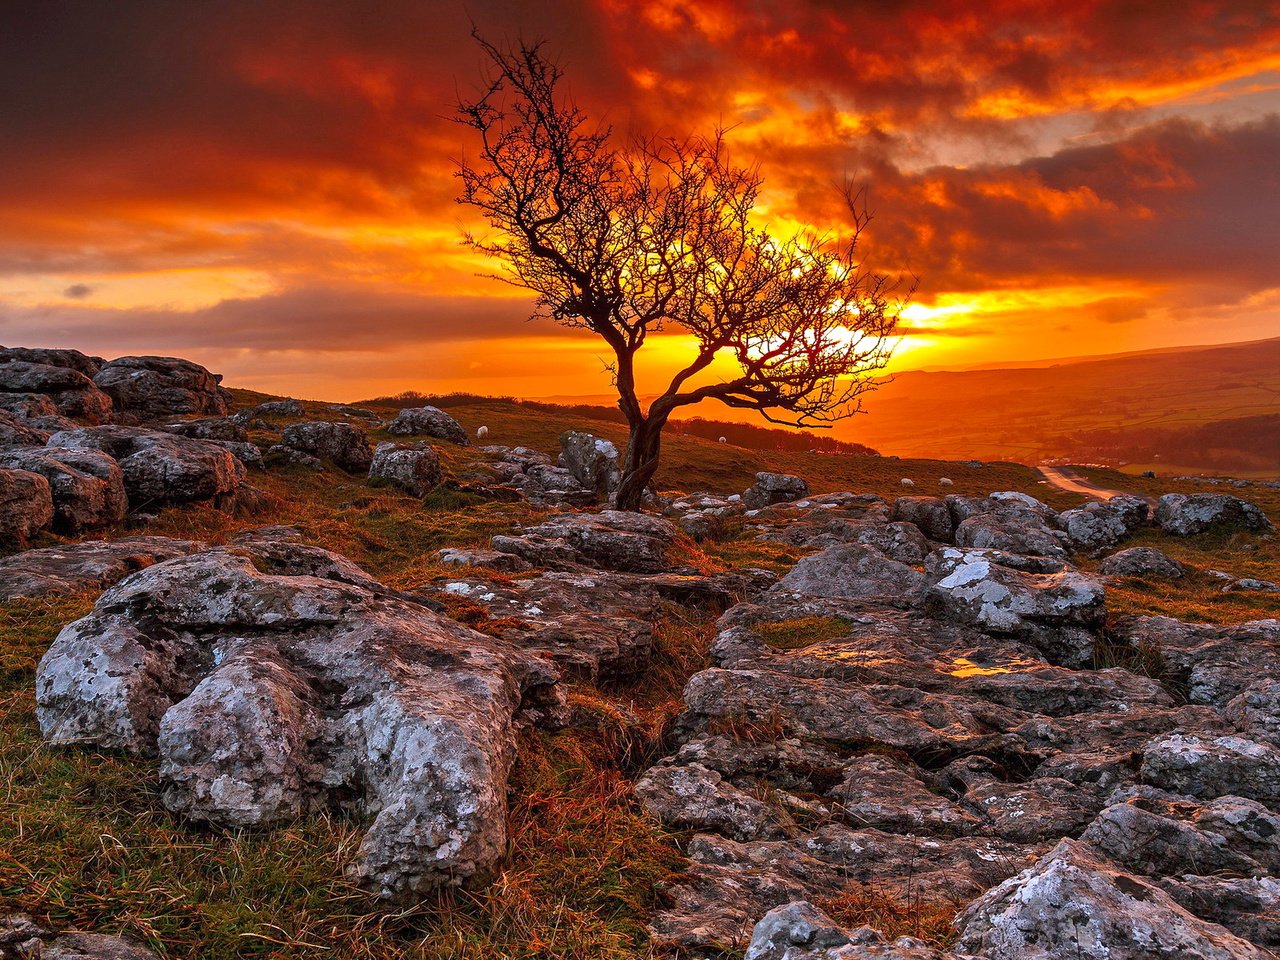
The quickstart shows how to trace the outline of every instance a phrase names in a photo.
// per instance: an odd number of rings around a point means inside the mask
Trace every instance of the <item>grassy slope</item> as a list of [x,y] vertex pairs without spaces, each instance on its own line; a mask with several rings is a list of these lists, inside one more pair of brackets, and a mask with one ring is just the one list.
[[[630,793],[631,776],[662,752],[684,679],[703,665],[712,622],[672,608],[657,626],[661,652],[643,682],[612,690],[575,689],[571,700],[584,723],[561,733],[525,735],[513,781],[510,862],[491,887],[478,893],[449,892],[408,913],[388,913],[345,880],[361,830],[343,819],[309,820],[266,832],[226,833],[194,829],[163,812],[155,763],[126,756],[43,747],[34,725],[32,687],[36,661],[61,626],[90,609],[92,596],[0,604],[0,910],[23,909],[54,923],[125,932],[173,955],[210,957],[629,958],[650,955],[643,929],[665,882],[682,863],[678,840],[642,816]],[[167,510],[146,530],[219,541],[245,525],[298,522],[313,541],[343,552],[395,586],[414,587],[446,575],[429,556],[442,545],[476,543],[536,515],[526,505],[484,502],[456,493],[439,493],[422,502],[332,470],[273,472],[252,478],[277,499],[264,516],[234,518],[202,506]],[[959,493],[1021,488],[1065,508],[1081,499],[1040,485],[1032,470],[1012,463],[973,468],[945,462],[762,453],[677,437],[667,446],[663,486],[742,490],[760,468],[807,475],[816,490],[850,489],[897,496],[901,476],[916,479],[915,493],[938,492],[937,477],[951,476]],[[1113,612],[1163,612],[1192,619],[1228,621],[1280,614],[1280,598],[1222,597],[1205,577],[1171,587],[1132,581],[1111,591]],[[1152,533],[1142,537],[1190,562],[1273,579],[1280,577],[1280,557],[1274,540],[1213,535],[1178,542]],[[487,423],[491,441],[554,450],[560,430],[582,426],[619,440],[616,429],[513,408],[484,407],[453,410],[470,430]],[[700,549],[685,544],[683,560],[710,570],[744,562],[784,567],[798,557],[796,550],[732,537]],[[895,931],[943,936],[939,915],[851,899],[841,917],[874,919]],[[455,476],[476,471],[476,452],[443,444],[441,450]],[[1251,491],[1262,504],[1280,522],[1280,493]],[[1102,471],[1095,478],[1112,485],[1143,488],[1140,480]],[[805,636],[778,635],[779,646],[813,642]]]

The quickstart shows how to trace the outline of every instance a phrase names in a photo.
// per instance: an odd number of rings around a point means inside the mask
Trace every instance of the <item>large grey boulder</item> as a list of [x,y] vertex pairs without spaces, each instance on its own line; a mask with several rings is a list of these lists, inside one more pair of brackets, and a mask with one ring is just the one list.
[[59,532],[72,533],[112,525],[124,519],[128,507],[123,471],[115,459],[105,452],[96,449],[63,447],[21,447],[0,451],[0,468],[26,470],[44,476],[50,483],[54,509],[53,528]]
[[443,472],[439,456],[429,443],[423,441],[412,444],[384,443],[377,444],[369,470],[369,479],[389,483],[416,497],[423,497],[440,483],[443,478]]
[[1069,553],[1069,542],[1066,534],[1058,530],[1036,514],[1022,510],[978,514],[958,522],[953,535],[956,546],[965,548],[997,550],[1021,555],[1046,557],[1065,560]]
[[853,543],[834,546],[799,561],[777,584],[773,591],[824,597],[851,598],[879,598],[889,602],[906,605],[918,604],[925,585],[924,576],[907,565],[891,559],[873,547]]
[[583,488],[593,491],[599,500],[607,500],[617,489],[622,479],[618,462],[619,452],[613,443],[584,432],[564,431],[559,438],[560,447],[559,466],[568,470]]
[[327,460],[349,473],[366,473],[373,462],[373,454],[366,432],[352,424],[318,421],[291,424],[282,432],[282,445],[323,460]]
[[986,960],[1226,960],[1267,960],[1271,953],[1189,913],[1154,883],[1126,874],[1098,856],[1091,846],[1066,838],[1031,868],[993,888],[973,903],[956,920],[960,933],[958,948],[976,953]]
[[96,385],[111,397],[120,414],[131,420],[150,421],[178,415],[201,415],[224,416],[229,410],[229,395],[220,385],[222,377],[191,361],[179,358],[150,356],[127,356],[108,361],[93,378]]
[[946,502],[940,498],[926,496],[898,497],[893,503],[893,520],[914,523],[929,540],[940,542],[952,542],[954,535],[955,525]]
[[53,501],[50,484],[44,476],[26,470],[0,469],[0,544],[23,543],[50,526],[54,515]]
[[1167,494],[1158,500],[1155,515],[1156,523],[1164,532],[1180,536],[1194,535],[1215,527],[1260,532],[1275,529],[1266,514],[1257,505],[1237,497],[1219,494]]
[[1181,563],[1160,550],[1148,547],[1134,547],[1120,551],[1105,558],[1099,566],[1099,571],[1103,576],[1122,577],[1133,577],[1162,580],[1175,580],[1183,578],[1187,572],[1187,568]]
[[1105,621],[1104,592],[1099,583],[1071,568],[1044,574],[1015,569],[1001,563],[986,553],[947,547],[930,556],[928,570],[931,583],[927,593],[928,606],[938,615],[970,624],[990,634],[1022,637],[1038,647],[1054,662],[1076,669],[1092,663],[1095,642]]
[[148,428],[106,425],[60,432],[50,437],[49,448],[99,449],[116,460],[122,471],[131,509],[209,500],[234,492],[241,484],[245,475],[245,468],[232,453],[212,442],[187,438]]
[[134,574],[105,592],[90,615],[64,628],[41,661],[36,680],[37,717],[45,739],[159,756],[165,806],[192,819],[235,828],[270,825],[332,807],[347,808],[372,819],[360,849],[358,872],[363,882],[384,898],[413,901],[436,887],[479,879],[505,855],[507,778],[513,758],[516,712],[552,704],[555,678],[545,661],[459,625],[382,587],[340,555],[263,535],[232,546],[163,562]]
[[777,473],[761,472],[756,474],[756,483],[743,493],[743,504],[750,509],[759,509],[773,504],[798,501],[809,495],[809,484],[801,477]]
[[111,541],[89,541],[30,550],[0,559],[0,600],[61,594],[80,593],[93,589],[104,589],[130,574],[160,561],[175,558],[205,548],[204,543],[159,537],[140,536]]
[[445,440],[463,446],[470,444],[467,433],[457,420],[437,407],[431,406],[402,409],[387,425],[386,429],[394,435],[407,436],[425,436]]
[[73,419],[95,424],[106,422],[113,415],[112,399],[96,386],[88,376],[72,368],[18,360],[0,361],[0,392],[23,395],[30,394],[46,394],[60,414]]
[[1080,507],[1064,511],[1059,516],[1059,524],[1076,549],[1096,553],[1114,546],[1147,524],[1150,510],[1146,501],[1137,497],[1119,496],[1105,502],[1099,501],[1089,502]]

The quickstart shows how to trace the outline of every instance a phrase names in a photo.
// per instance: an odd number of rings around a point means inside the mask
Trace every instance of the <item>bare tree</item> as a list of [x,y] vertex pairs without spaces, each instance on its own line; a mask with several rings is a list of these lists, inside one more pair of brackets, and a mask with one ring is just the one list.
[[[535,315],[591,331],[612,348],[612,376],[631,432],[615,503],[619,509],[638,509],[659,465],[661,432],[674,410],[709,399],[759,412],[771,422],[804,427],[827,426],[862,409],[860,397],[889,359],[899,309],[886,278],[867,271],[854,252],[869,218],[852,189],[844,191],[853,222],[843,235],[808,230],[786,239],[772,236],[750,219],[763,181],[757,168],[733,164],[721,133],[682,139],[631,137],[617,144],[610,128],[593,124],[561,87],[562,71],[536,44],[503,49],[476,37],[491,61],[492,71],[477,97],[459,103],[457,119],[479,133],[479,156],[459,162],[460,202],[479,208],[493,230],[486,236],[467,234],[468,245],[504,264],[499,278],[536,293]],[[684,330],[698,342],[696,352],[645,410],[638,393],[634,360],[650,334],[669,328]],[[719,356],[736,360],[735,375],[712,379],[710,368]]]

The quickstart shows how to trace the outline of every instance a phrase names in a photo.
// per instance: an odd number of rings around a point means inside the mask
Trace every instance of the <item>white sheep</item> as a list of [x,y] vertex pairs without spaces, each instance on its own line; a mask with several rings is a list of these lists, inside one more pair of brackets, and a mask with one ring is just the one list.
[[476,429],[476,435],[478,439],[483,439],[487,437],[489,432],[487,425],[482,425]]
[[727,439],[725,436],[721,436],[717,439],[719,443],[723,444],[727,443]]
[[938,482],[940,486],[944,486],[948,487],[953,486],[953,480],[947,477],[941,477]]
[[902,478],[900,482],[902,486],[907,487],[914,487],[915,485],[914,480],[907,478]]

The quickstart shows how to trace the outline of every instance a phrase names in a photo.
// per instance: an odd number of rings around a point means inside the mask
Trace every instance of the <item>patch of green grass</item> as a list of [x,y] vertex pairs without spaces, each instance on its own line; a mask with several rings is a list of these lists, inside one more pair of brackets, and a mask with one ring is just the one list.
[[754,629],[770,647],[776,650],[790,650],[801,649],[823,641],[838,639],[849,635],[849,623],[841,618],[832,616],[808,616],[759,624]]

